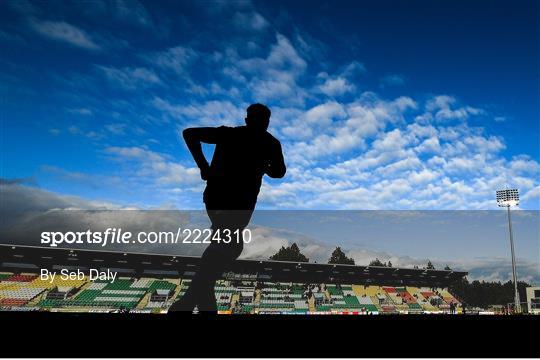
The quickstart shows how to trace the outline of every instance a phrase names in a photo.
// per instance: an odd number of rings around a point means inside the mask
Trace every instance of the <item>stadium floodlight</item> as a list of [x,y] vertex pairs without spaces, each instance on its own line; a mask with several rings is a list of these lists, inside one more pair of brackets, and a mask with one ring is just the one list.
[[517,206],[519,203],[519,194],[517,189],[504,189],[506,190],[502,190],[496,191],[496,195],[497,203],[499,207],[504,207]]
[[503,190],[496,191],[496,198],[498,206],[507,208],[509,229],[509,233],[511,249],[511,253],[512,267],[514,287],[515,292],[514,296],[515,306],[515,313],[520,313],[521,312],[519,295],[517,281],[517,277],[515,255],[514,249],[513,234],[511,216],[510,207],[519,205],[519,195],[517,189],[507,189]]

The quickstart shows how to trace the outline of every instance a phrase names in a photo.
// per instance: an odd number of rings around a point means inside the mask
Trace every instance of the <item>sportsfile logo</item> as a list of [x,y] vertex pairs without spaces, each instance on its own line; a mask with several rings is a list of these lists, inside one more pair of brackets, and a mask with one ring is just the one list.
[[102,247],[112,244],[176,244],[180,243],[187,244],[209,244],[213,242],[229,243],[234,242],[242,242],[247,243],[251,242],[252,236],[250,229],[237,230],[221,229],[214,231],[210,229],[200,229],[178,228],[177,232],[167,231],[158,232],[154,231],[146,232],[143,231],[136,233],[136,237],[131,231],[124,231],[120,228],[108,228],[104,232],[87,230],[78,232],[69,231],[67,232],[42,232],[40,242],[51,247],[56,247],[62,244],[87,244],[98,245]]

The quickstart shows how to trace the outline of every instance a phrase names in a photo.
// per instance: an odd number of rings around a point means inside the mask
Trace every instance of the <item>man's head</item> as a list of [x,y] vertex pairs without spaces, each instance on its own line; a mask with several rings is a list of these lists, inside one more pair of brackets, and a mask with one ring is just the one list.
[[269,121],[270,119],[271,113],[270,109],[266,106],[259,103],[250,105],[247,109],[247,116],[245,119],[246,125],[251,128],[266,131],[269,125]]

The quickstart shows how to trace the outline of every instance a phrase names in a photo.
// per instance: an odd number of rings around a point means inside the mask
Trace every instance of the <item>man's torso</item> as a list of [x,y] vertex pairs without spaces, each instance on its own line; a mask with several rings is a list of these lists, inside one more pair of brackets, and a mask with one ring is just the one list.
[[204,195],[205,204],[226,209],[241,209],[254,208],[265,171],[265,167],[271,157],[271,153],[275,148],[277,140],[267,132],[257,132],[244,126],[235,128],[225,127],[218,128],[221,133],[212,158],[206,189]]

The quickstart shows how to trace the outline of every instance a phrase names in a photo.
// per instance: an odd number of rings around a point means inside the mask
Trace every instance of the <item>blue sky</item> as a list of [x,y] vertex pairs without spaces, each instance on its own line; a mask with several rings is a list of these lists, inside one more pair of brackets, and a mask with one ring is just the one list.
[[[273,109],[270,131],[282,141],[289,172],[283,180],[266,179],[258,202],[259,209],[448,210],[496,209],[494,190],[506,186],[519,188],[524,210],[540,210],[540,129],[539,4],[534,2],[464,1],[267,1],[150,1],[33,2],[8,0],[0,3],[0,69],[2,176],[4,182],[20,184],[38,199],[80,207],[201,209],[203,184],[179,134],[187,126],[242,125],[247,104],[261,101]],[[539,259],[538,237],[528,237],[525,245],[529,259]],[[391,241],[376,246],[385,251],[391,248]],[[210,157],[212,148],[204,147]]]
[[285,181],[267,181],[259,203],[262,208],[355,209],[494,209],[493,191],[504,185],[519,187],[523,198],[522,209],[539,209],[539,128],[538,5],[531,2],[503,3],[489,2],[308,2],[185,2],[49,2],[3,1],[0,27],[2,96],[3,102],[2,177],[27,178],[44,189],[91,199],[147,207],[200,208],[201,182],[178,134],[185,126],[231,124],[242,125],[246,105],[259,100],[273,108],[272,130],[283,142],[290,171]]

